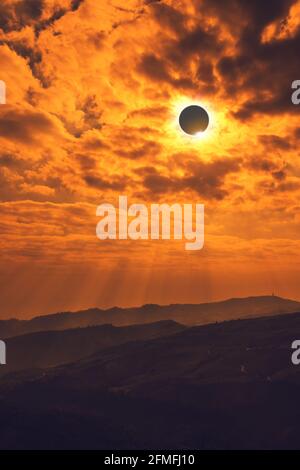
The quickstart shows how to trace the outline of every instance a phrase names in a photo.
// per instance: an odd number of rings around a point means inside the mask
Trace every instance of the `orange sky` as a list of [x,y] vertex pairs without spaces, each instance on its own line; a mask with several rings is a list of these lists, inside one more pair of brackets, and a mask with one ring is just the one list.
[[[2,0],[0,7],[0,79],[7,83],[7,104],[0,106],[0,207],[1,214],[0,318],[32,316],[36,314],[94,306],[135,305],[146,303],[199,302],[229,297],[272,293],[299,299],[300,265],[300,162],[298,144],[300,138],[299,107],[291,104],[291,82],[300,78],[299,58],[300,38],[300,1],[274,0],[271,8],[259,0],[165,0],[161,1],[121,0]],[[96,238],[96,207],[103,202],[116,203],[119,194],[128,195],[130,202],[205,203],[205,248],[197,252],[184,251],[184,241],[101,241]],[[208,109],[212,126],[200,140],[185,136],[178,130],[177,117],[183,105],[200,103]]]

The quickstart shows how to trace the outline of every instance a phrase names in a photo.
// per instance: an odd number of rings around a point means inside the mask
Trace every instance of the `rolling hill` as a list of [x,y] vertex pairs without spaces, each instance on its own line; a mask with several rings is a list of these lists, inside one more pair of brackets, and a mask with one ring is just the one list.
[[183,330],[185,327],[172,321],[164,321],[153,324],[139,325],[134,325],[126,327],[117,327],[110,325],[102,325],[98,326],[57,331],[43,331],[15,337],[7,339],[6,343],[8,354],[7,365],[0,368],[0,377],[11,372],[31,369],[52,367],[70,362],[73,362],[91,355],[106,348],[116,346],[127,342],[141,340],[146,340],[169,335]]
[[300,313],[294,314],[241,320],[184,328],[167,335],[131,341],[110,345],[82,359],[54,368],[20,372],[0,378],[0,448],[10,449],[177,449],[300,449],[300,413],[298,404],[300,389],[300,367],[291,364],[291,343],[300,337]]

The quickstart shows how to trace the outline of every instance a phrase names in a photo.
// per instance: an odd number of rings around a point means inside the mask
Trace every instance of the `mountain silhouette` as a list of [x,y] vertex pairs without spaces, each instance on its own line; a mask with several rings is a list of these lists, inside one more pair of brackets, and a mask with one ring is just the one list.
[[67,312],[41,316],[28,320],[0,320],[0,339],[39,331],[60,330],[107,324],[118,326],[159,322],[163,320],[172,320],[184,325],[199,325],[242,318],[281,314],[300,311],[300,303],[295,301],[274,296],[261,296],[259,297],[236,298],[218,302],[195,304],[178,304],[163,306],[152,304],[134,308],[113,308],[106,310],[96,309],[90,309],[74,313]]

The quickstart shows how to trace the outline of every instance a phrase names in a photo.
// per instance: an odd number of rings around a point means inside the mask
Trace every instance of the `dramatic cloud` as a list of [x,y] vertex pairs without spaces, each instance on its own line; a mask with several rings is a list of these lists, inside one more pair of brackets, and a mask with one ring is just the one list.
[[45,134],[55,132],[54,125],[51,119],[41,112],[32,112],[20,110],[9,110],[9,111],[1,113],[0,120],[0,133],[1,137],[11,140],[19,141],[25,144],[29,144],[40,138],[41,134]]
[[187,173],[181,177],[176,177],[172,176],[168,177],[160,175],[154,168],[146,168],[138,171],[139,175],[145,173],[143,181],[144,185],[153,195],[170,192],[174,193],[189,190],[194,192],[207,200],[213,199],[222,200],[227,194],[225,187],[225,179],[227,174],[238,172],[240,163],[236,160],[223,159],[209,163],[201,162],[196,160],[189,162],[185,169]]

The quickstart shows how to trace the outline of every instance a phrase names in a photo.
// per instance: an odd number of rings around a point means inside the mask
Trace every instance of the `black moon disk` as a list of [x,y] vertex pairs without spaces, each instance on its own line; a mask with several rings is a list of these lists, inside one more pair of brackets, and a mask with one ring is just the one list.
[[179,123],[181,128],[185,133],[190,135],[194,135],[200,132],[204,132],[207,128],[209,124],[209,117],[207,111],[199,105],[190,105],[184,109],[180,114],[179,119]]

